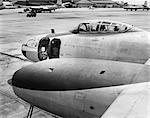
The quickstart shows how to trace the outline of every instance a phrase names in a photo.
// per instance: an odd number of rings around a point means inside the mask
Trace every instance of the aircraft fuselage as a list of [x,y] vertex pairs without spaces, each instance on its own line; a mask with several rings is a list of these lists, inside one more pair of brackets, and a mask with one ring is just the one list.
[[13,89],[16,95],[32,105],[39,107],[45,110],[63,117],[68,118],[97,118],[103,115],[103,114],[124,89],[126,87],[133,86],[133,84],[148,82],[150,81],[150,67],[147,65],[143,65],[144,63],[148,64],[150,56],[150,45],[149,32],[144,31],[128,25],[116,22],[102,21],[93,21],[83,22],[79,24],[77,28],[72,30],[72,32],[61,35],[56,34],[43,36],[37,39],[32,39],[22,46],[22,54],[30,60],[35,61],[42,61],[31,65],[27,66],[15,72],[13,76],[12,81]]
[[[148,32],[126,32],[128,33],[112,34],[71,34],[59,36],[49,36],[49,35],[39,41],[38,45],[35,46],[37,47],[28,47],[24,45],[23,45],[22,49],[24,55],[29,59],[33,61],[38,61],[47,59],[58,58],[81,58],[100,59],[104,59],[116,61],[130,62],[139,63],[145,63],[150,57],[150,41],[149,37]],[[44,46],[43,52],[41,51]],[[29,50],[27,51],[23,51],[24,50]]]

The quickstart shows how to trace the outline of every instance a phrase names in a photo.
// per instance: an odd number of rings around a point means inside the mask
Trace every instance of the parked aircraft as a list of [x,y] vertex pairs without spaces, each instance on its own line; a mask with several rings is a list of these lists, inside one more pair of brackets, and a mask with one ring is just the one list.
[[100,59],[104,59],[116,61],[132,62],[137,63],[145,63],[150,57],[150,45],[149,32],[143,30],[127,24],[113,21],[105,20],[93,20],[91,21],[86,21],[81,23],[74,29],[67,33],[61,34],[52,34],[37,36],[37,38],[31,39],[26,43],[22,45],[22,52],[24,56],[30,60],[35,62],[44,60],[48,59],[59,58],[81,58]]
[[52,13],[51,12],[56,10],[57,8],[58,10],[58,6],[56,5],[47,5],[43,6],[32,6],[28,8],[27,8],[23,11],[27,11],[27,9],[30,11],[35,11],[37,13],[48,12]]
[[17,7],[15,6],[14,6],[12,2],[4,2],[1,0],[0,3],[0,9],[15,9]]
[[149,11],[148,10],[150,9],[147,5],[147,1],[144,1],[146,2],[142,5],[130,5],[124,6],[124,9],[129,10],[133,11],[132,10],[138,11],[136,10],[141,9],[144,11],[145,10]]
[[73,8],[77,7],[75,3],[73,2],[64,2],[66,3],[62,3],[62,7],[69,8]]
[[[55,2],[51,0],[52,1],[48,0],[18,0],[13,2],[15,5],[28,6],[36,6],[47,5],[51,5],[58,4],[58,6],[61,2],[61,0],[57,0],[56,4]],[[60,2],[60,3],[59,4],[59,2]]]
[[148,32],[142,30],[127,24],[113,21],[103,20],[97,20],[93,21],[88,21],[80,23],[78,26],[69,33],[63,34],[57,34],[42,36],[36,39],[28,41],[28,43],[23,45],[22,50],[24,55],[28,58],[35,61],[44,60],[27,66],[15,72],[11,80],[7,81],[11,84],[16,95],[31,105],[28,113],[27,118],[32,116],[33,107],[35,106],[62,117],[67,118],[108,118],[112,117],[117,118],[124,118],[139,117],[144,118],[148,116],[150,112],[148,110],[150,105],[148,100],[150,95],[149,91],[150,79],[150,59],[149,61],[150,53],[150,44]]
[[50,12],[54,11],[59,8],[60,8],[62,4],[62,0],[57,0],[56,4],[52,2],[48,1],[40,0],[42,1],[20,1],[14,2],[15,5],[24,6],[28,6],[25,10],[24,8],[25,13],[27,11],[35,11],[37,13],[46,12],[46,11]]

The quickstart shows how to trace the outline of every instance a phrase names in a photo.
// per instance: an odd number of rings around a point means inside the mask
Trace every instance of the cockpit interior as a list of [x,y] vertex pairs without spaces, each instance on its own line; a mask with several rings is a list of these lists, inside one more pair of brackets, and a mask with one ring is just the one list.
[[99,21],[97,22],[84,22],[79,24],[78,27],[71,31],[71,32],[76,34],[79,33],[122,33],[126,32],[131,31],[131,30],[133,26],[131,26],[126,24],[114,22],[104,21]]

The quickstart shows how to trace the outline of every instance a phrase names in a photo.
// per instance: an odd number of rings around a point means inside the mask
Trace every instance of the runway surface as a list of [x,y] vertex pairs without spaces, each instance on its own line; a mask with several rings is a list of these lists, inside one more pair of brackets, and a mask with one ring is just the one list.
[[[13,73],[17,70],[24,66],[32,63],[25,59],[25,57],[21,53],[21,44],[24,42],[37,35],[50,33],[50,29],[54,28],[56,33],[60,33],[67,32],[77,25],[81,22],[86,20],[103,19],[107,19],[127,23],[143,29],[149,31],[150,31],[150,11],[126,11],[123,9],[117,8],[101,8],[97,9],[79,8],[67,9],[69,8],[63,8],[59,9],[52,13],[41,13],[37,14],[37,17],[27,18],[25,13],[22,13],[23,9],[4,10],[0,10],[0,118],[23,118],[27,115],[27,111],[29,108],[29,104],[19,99],[13,92],[11,86],[7,85],[7,80],[12,78]],[[37,108],[34,109],[33,118],[52,118],[51,114],[50,114]],[[19,58],[23,58],[23,60],[19,59]],[[18,58],[13,58],[17,56]],[[12,55],[11,57],[8,55]]]

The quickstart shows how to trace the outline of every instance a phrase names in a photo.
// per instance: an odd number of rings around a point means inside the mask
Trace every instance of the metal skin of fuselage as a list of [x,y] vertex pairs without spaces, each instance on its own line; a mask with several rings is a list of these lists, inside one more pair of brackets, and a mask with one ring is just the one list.
[[[99,59],[103,59],[117,61],[129,62],[138,63],[145,63],[150,57],[150,45],[149,32],[141,30],[137,30],[133,32],[120,33],[108,34],[69,34],[58,36],[53,35],[55,36],[50,35],[44,36],[49,39],[48,47],[50,47],[50,44],[53,39],[59,39],[61,43],[59,53],[59,58],[82,58]],[[25,57],[26,57],[30,60],[35,62],[40,61],[38,53],[38,48],[39,42],[42,38],[35,42],[37,43],[35,47],[33,46],[27,46],[27,44],[23,44],[22,49],[22,51]],[[47,59],[51,58],[46,51]]]
[[111,61],[106,60],[84,59],[77,59],[73,58],[65,59],[53,59],[39,62],[35,64],[24,67],[15,73],[12,79],[12,83],[15,94],[27,102],[33,105],[55,114],[56,114],[65,118],[100,118],[103,114],[113,102],[125,88],[129,88],[133,86],[133,84],[138,83],[149,82],[150,72],[150,67],[147,65],[131,63]]

